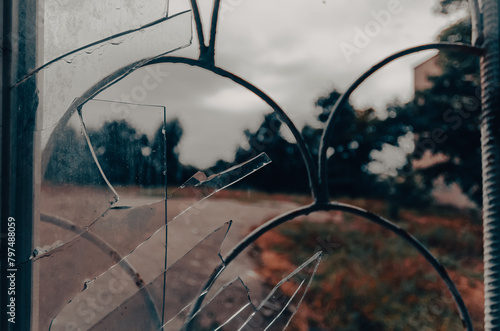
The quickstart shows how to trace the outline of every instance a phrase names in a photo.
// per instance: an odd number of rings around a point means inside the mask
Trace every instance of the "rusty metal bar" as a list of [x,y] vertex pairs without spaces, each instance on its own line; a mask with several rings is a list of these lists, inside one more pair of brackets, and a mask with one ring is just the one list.
[[499,27],[499,12],[500,0],[483,0],[481,10],[484,22],[483,33],[484,40],[483,45],[485,53],[481,60],[482,109],[481,122],[482,172],[483,182],[483,216],[484,238],[484,273],[485,295],[485,331],[500,330],[500,106],[499,102],[500,94],[499,88],[500,78]]

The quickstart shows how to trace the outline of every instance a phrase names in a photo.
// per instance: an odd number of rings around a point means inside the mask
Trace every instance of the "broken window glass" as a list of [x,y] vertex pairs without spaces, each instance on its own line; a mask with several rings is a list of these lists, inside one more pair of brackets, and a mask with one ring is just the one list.
[[[41,147],[45,149],[52,132],[65,126],[71,115],[87,101],[107,87],[124,77],[154,58],[189,45],[191,38],[191,16],[190,12],[181,13],[175,16],[153,21],[137,28],[138,23],[127,22],[130,17],[117,15],[125,26],[121,29],[114,27],[113,30],[122,30],[120,35],[109,39],[95,40],[95,44],[85,44],[99,24],[86,29],[79,25],[73,26],[81,32],[75,37],[66,31],[67,35],[61,35],[63,25],[60,20],[74,20],[71,12],[82,10],[78,2],[70,1],[68,7],[59,8],[55,11],[46,11],[44,15],[51,15],[48,20],[58,18],[52,28],[50,26],[44,30],[44,47],[49,53],[43,57],[43,64],[29,75],[21,79],[17,85],[27,84],[31,75],[37,75],[38,86],[43,86],[39,108],[39,114],[43,112],[38,121],[37,130],[41,131]],[[80,40],[81,46],[77,52],[64,53],[67,49],[53,44],[62,42],[64,46],[67,40]],[[100,15],[106,13],[100,11],[100,2],[86,2],[86,6],[93,6],[94,12]],[[156,76],[152,78],[143,89],[155,83],[154,79],[164,79],[160,72],[156,72]],[[126,5],[116,4],[125,15],[128,10]],[[124,29],[129,24],[136,27],[131,30]],[[85,22],[82,16],[80,21]],[[69,25],[77,24],[68,22]]]
[[[38,65],[26,76],[20,77],[15,88],[21,91],[36,81],[39,91],[35,139],[40,188],[37,203],[40,222],[35,223],[36,233],[33,256],[36,273],[35,280],[39,284],[35,302],[38,320],[34,322],[41,329],[47,330],[51,320],[77,292],[81,291],[84,283],[108,269],[165,224],[164,143],[153,136],[164,136],[164,108],[131,105],[141,111],[125,116],[119,101],[90,100],[95,96],[152,59],[191,44],[191,15],[189,11],[168,17],[168,1],[153,1],[146,6],[128,1],[105,3],[98,1],[46,1],[39,5],[38,17],[45,22],[39,37],[43,42],[39,52]],[[143,128],[129,128],[135,144],[130,152],[142,155],[144,163],[136,169],[129,169],[130,163],[109,164],[110,160],[116,158],[117,149],[104,151],[111,143],[106,138],[124,141],[125,137],[112,122],[125,123],[138,113],[142,113],[143,122],[150,118],[150,124],[158,126],[152,137],[144,137]],[[127,196],[117,205],[120,180],[127,177],[140,187],[142,183],[149,188],[155,183],[163,180],[161,188],[135,199],[133,205]],[[132,222],[128,225],[139,227],[133,240],[126,244],[117,239],[124,226],[112,236],[113,226],[127,225],[115,219],[127,213],[133,215],[141,214],[139,224]],[[165,78],[164,73],[153,66],[147,68],[148,79],[134,90],[141,93]],[[153,108],[156,113],[156,120],[143,114]],[[102,219],[107,226],[97,225],[93,232],[88,230]],[[83,258],[79,264],[78,257],[86,254],[93,259]],[[156,205],[139,208],[160,200]],[[93,140],[99,149],[92,147]],[[102,134],[106,127],[109,132]]]
[[[173,221],[166,225],[169,216],[165,211],[165,200],[137,207],[117,206],[109,209],[104,215],[88,226],[70,229],[66,229],[78,234],[75,238],[63,243],[47,248],[34,258],[40,272],[40,282],[46,285],[40,290],[41,312],[41,323],[46,323],[71,300],[71,298],[83,289],[86,283],[103,273],[111,266],[118,263],[123,264],[122,260],[126,256],[127,265],[131,274],[140,275],[141,283],[151,281],[165,270],[166,261],[175,261],[185,254],[200,241],[212,232],[216,224],[205,222],[203,215],[199,213],[205,206],[195,203],[195,208],[185,207],[177,208],[177,214],[182,214],[182,217],[173,216]],[[251,174],[270,162],[265,153],[241,165],[203,181],[193,179],[179,190],[191,187],[202,192],[197,198],[197,202],[202,201],[214,193]],[[68,265],[74,265],[71,271],[76,273],[71,277],[67,277],[65,271]],[[61,227],[62,220],[54,217],[52,224]],[[73,258],[79,256],[78,262]],[[168,253],[165,258],[165,247]],[[156,256],[150,252],[157,252]]]
[[[88,329],[197,330],[281,330],[287,327],[310,289],[322,256],[321,252],[314,252],[275,279],[265,281],[256,270],[256,246],[247,247],[230,265],[223,259],[250,231],[264,222],[297,206],[295,199],[302,204],[313,201],[311,197],[289,197],[283,202],[278,194],[270,199],[254,188],[276,193],[308,190],[315,164],[300,161],[300,133],[288,122],[283,110],[256,87],[213,64],[208,49],[215,44],[201,45],[199,61],[191,45],[194,25],[204,32],[206,44],[213,29],[209,23],[213,2],[200,2],[200,13],[189,10],[197,1],[154,1],[147,5],[123,1],[104,3],[98,1],[52,0],[42,3],[44,26],[38,66],[19,80],[16,86],[20,91],[36,82],[40,92],[32,101],[39,104],[36,131],[38,182],[40,189],[36,203],[40,221],[36,225],[35,249],[32,257],[36,279],[38,328],[44,330]],[[187,136],[197,136],[197,148],[216,161],[206,167],[183,162],[180,149],[187,149],[180,139],[184,126],[198,124]],[[222,2],[220,16],[226,27],[238,17],[228,17],[240,4]],[[189,65],[180,70],[162,56],[179,50],[176,55],[188,54],[189,59],[175,59]],[[245,73],[257,83],[269,84],[269,76],[253,77],[253,66]],[[313,155],[318,154],[319,140],[309,131],[310,147]],[[283,59],[280,53],[257,59],[275,65]],[[233,56],[228,52],[219,60],[230,70],[234,65]],[[230,130],[238,132],[241,141],[227,142]],[[192,75],[192,67],[203,68],[208,74]],[[223,143],[230,147],[214,154],[212,148]],[[158,105],[144,104],[143,100],[155,98]],[[223,47],[233,46],[227,34]],[[203,83],[206,90],[201,97],[198,89]],[[195,77],[201,84],[188,87]],[[281,69],[294,69],[286,64]],[[305,324],[293,327],[308,328]]]
[[[120,326],[126,328],[159,329],[163,326],[167,330],[178,330],[184,326],[192,330],[194,326],[215,329],[239,321],[241,329],[258,322],[263,327],[283,328],[293,316],[298,308],[317,269],[322,253],[317,253],[311,258],[277,284],[256,309],[250,298],[250,291],[239,276],[219,288],[214,286],[204,295],[206,302],[199,311],[189,314],[200,290],[212,272],[221,262],[221,247],[230,230],[231,222],[215,230],[203,239],[179,259],[173,258],[165,272],[158,273],[156,278],[151,278],[152,272],[146,268],[134,269],[135,275],[129,271],[130,266],[140,265],[142,259],[149,259],[152,252],[161,253],[161,245],[152,250],[151,242],[154,236],[138,247],[135,251],[91,282],[67,305],[51,324],[51,330],[63,330],[68,327],[90,329],[99,329]],[[280,289],[285,284],[294,291],[288,298]],[[149,268],[161,265],[161,257],[154,263],[150,263]],[[172,245],[172,250],[182,245]],[[285,312],[292,305],[293,310]],[[221,304],[226,308],[220,310]]]
[[[116,265],[89,284],[88,288],[77,295],[58,315],[52,323],[51,330],[64,330],[69,325],[89,329],[95,325],[97,329],[112,326],[122,325],[125,330],[130,327],[140,329],[144,326],[146,330],[160,329],[162,320],[169,320],[176,314],[175,309],[185,306],[194,299],[201,286],[193,286],[193,282],[202,284],[208,276],[211,271],[220,261],[218,254],[218,250],[225,237],[230,225],[228,222],[192,248],[178,261],[172,260],[171,265],[168,269],[160,272],[155,277],[147,279],[147,283],[137,284],[135,280],[125,273],[120,263]],[[100,301],[101,309],[89,307],[93,312],[89,317],[78,313],[82,306],[88,307],[89,298],[97,298],[103,296],[103,290],[109,298]],[[107,285],[120,281],[120,291],[111,292]],[[129,263],[135,263],[138,257],[135,252],[125,259]],[[143,252],[150,255],[154,253],[162,255],[163,249],[149,250]],[[189,263],[202,263],[194,269]],[[162,260],[160,265],[164,265]]]

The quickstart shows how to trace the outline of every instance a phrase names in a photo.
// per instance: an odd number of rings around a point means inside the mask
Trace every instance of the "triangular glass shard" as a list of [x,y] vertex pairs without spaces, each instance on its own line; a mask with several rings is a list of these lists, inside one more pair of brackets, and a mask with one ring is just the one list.
[[294,316],[308,290],[313,278],[315,275],[321,259],[322,252],[318,252],[278,283],[265,299],[264,299],[255,312],[254,311],[241,326],[237,330],[245,330],[246,328],[264,330],[283,330],[287,327]]
[[[160,321],[168,321],[177,315],[179,311],[195,299],[203,283],[211,272],[220,262],[219,251],[231,224],[227,223],[200,242],[181,259],[173,264],[164,272],[147,284],[143,283],[137,284],[137,278],[131,277],[123,266],[124,261],[115,265],[89,284],[86,288],[68,303],[52,322],[50,330],[66,330],[68,326],[86,329],[133,329],[142,330],[157,329],[164,323]],[[103,298],[94,306],[96,298]],[[128,257],[123,260],[132,265]],[[81,314],[82,309],[89,314]]]
[[166,109],[162,106],[125,103],[115,101],[98,99],[87,102],[80,113],[88,139],[89,144],[94,152],[94,156],[106,178],[120,196],[120,200],[112,208],[123,208],[146,205],[165,199],[166,195],[165,179],[166,159],[166,141],[165,137],[166,125]]
[[[186,198],[191,201],[185,203],[179,207],[179,213],[175,215],[177,217],[194,206],[216,193],[228,187],[257,171],[272,162],[266,153],[261,153],[255,157],[241,164],[232,167],[220,173],[212,175],[208,177],[202,172],[199,172],[194,175],[183,184],[175,191],[167,197],[167,199]],[[169,217],[169,221],[173,219]]]
[[107,183],[94,159],[85,137],[83,125],[76,112],[65,126],[54,132],[50,147],[52,152],[45,166],[45,171],[42,175],[41,182],[40,203],[39,207],[41,220],[36,255],[42,254],[57,242],[64,243],[69,241],[102,216],[118,199],[117,193]]
[[210,299],[210,295],[207,296],[206,303],[192,316],[184,322],[184,325],[180,325],[180,329],[184,326],[186,329],[188,323],[194,320],[189,326],[189,329],[207,329],[214,330],[230,323],[236,315],[240,318],[247,307],[252,307],[252,312],[256,309],[251,302],[249,290],[239,277],[223,285]]

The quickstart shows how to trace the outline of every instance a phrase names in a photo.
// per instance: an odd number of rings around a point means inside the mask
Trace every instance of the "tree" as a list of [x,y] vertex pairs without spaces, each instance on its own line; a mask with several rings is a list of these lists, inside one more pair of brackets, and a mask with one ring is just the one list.
[[457,11],[463,8],[468,8],[468,0],[438,0],[437,12],[446,15]]
[[299,150],[296,144],[287,141],[281,134],[282,123],[277,117],[275,113],[266,114],[261,125],[255,132],[244,130],[250,146],[247,149],[240,147],[236,150],[234,162],[230,165],[219,161],[217,171],[222,171],[228,168],[232,165],[240,164],[249,160],[263,152],[267,154],[273,162],[260,170],[254,175],[244,180],[239,184],[240,186],[257,188],[265,191],[274,192],[305,192],[309,189],[306,169]]
[[[349,104],[343,111],[335,125],[335,134],[329,143],[328,175],[331,191],[337,196],[364,196],[377,195],[383,191],[383,185],[377,180],[377,176],[368,171],[367,166],[371,161],[370,152],[380,147],[388,139],[380,137],[386,134],[378,129],[379,120],[375,115],[373,109],[362,111],[356,111]],[[265,116],[261,126],[254,132],[244,131],[250,145],[247,149],[240,147],[236,152],[234,162],[230,163],[218,161],[214,169],[221,172],[233,165],[247,161],[262,152],[266,152],[273,162],[248,179],[243,181],[243,185],[269,191],[307,192],[309,187],[306,169],[299,150],[296,143],[287,141],[281,134],[282,122],[272,113]],[[340,95],[337,91],[333,91],[327,95],[318,99],[316,105],[321,108],[321,113],[317,116],[320,129],[307,125],[302,129],[302,134],[310,148],[314,159],[317,159],[320,140],[322,132],[329,114]]]
[[[328,158],[327,163],[330,192],[335,196],[350,196],[354,197],[379,195],[385,189],[383,184],[378,180],[377,176],[368,171],[368,164],[372,161],[371,152],[376,149],[381,149],[384,142],[388,140],[386,130],[382,130],[380,125],[381,121],[376,117],[374,109],[356,110],[349,104],[342,109],[333,126],[334,135],[328,143]],[[306,125],[301,132],[311,147],[313,155],[317,158],[321,135],[328,117],[341,94],[335,90],[325,96],[319,98],[316,103],[321,109],[318,119],[321,128],[314,128]]]
[[[481,204],[481,171],[479,117],[480,113],[479,62],[477,58],[469,55],[456,52],[447,52],[441,51],[439,55],[439,62],[442,69],[442,75],[430,78],[434,86],[424,91],[417,92],[413,101],[396,108],[397,115],[393,122],[411,127],[416,138],[415,147],[411,159],[420,160],[426,153],[439,154],[443,156],[441,161],[416,172],[421,176],[426,187],[430,189],[437,178],[442,177],[447,184],[457,183],[468,196],[479,205]],[[471,23],[469,18],[465,18],[442,31],[439,37],[440,41],[459,41],[470,44]],[[448,8],[453,4],[461,1],[441,1],[443,8]],[[408,174],[412,163],[408,163],[403,172]]]
[[177,148],[183,134],[183,130],[178,119],[175,119],[166,123],[164,128],[162,124],[156,131],[151,148],[151,156],[153,166],[157,175],[155,182],[156,185],[161,185],[165,183],[165,166],[166,164],[167,185],[178,185],[182,183],[183,179],[186,179],[185,168],[179,161],[179,155]]

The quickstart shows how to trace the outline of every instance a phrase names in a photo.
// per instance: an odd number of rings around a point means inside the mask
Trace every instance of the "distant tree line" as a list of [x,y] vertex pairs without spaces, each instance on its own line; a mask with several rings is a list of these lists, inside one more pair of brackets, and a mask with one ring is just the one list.
[[[177,146],[182,135],[182,127],[176,119],[165,124],[160,124],[151,141],[146,134],[139,133],[127,122],[122,120],[107,122],[99,129],[91,129],[87,131],[93,150],[101,168],[107,179],[114,185],[165,186],[165,173],[169,184],[180,184],[183,178],[190,175],[196,169],[179,164]],[[74,127],[68,125],[63,131],[57,132],[53,144],[53,151],[45,173],[45,179],[54,183],[63,184],[101,185],[103,181],[88,145],[82,132],[78,132]]]
[[[96,157],[103,172],[113,185],[127,185],[160,186],[165,184],[165,164],[168,185],[179,185],[195,173],[198,169],[180,163],[177,148],[183,133],[180,122],[176,119],[158,127],[151,141],[146,134],[138,133],[130,124],[123,120],[107,122],[98,129],[89,129],[87,133]],[[336,133],[330,144],[331,152],[328,161],[332,190],[338,194],[356,196],[362,194],[377,194],[383,191],[383,186],[377,177],[366,170],[367,164],[371,161],[370,154],[374,148],[380,148],[383,140],[376,128],[378,121],[371,109],[360,113],[349,106],[335,125]],[[282,122],[272,113],[265,116],[259,128],[254,133],[248,130],[244,132],[249,144],[248,148],[238,147],[232,162],[219,160],[209,169],[205,169],[208,175],[221,172],[235,165],[245,162],[263,152],[267,153],[274,162],[236,185],[241,188],[252,188],[270,192],[292,192],[303,193],[308,191],[309,186],[306,168],[296,143],[287,141],[282,135]],[[45,176],[47,180],[59,183],[102,184],[102,179],[83,134],[69,125],[64,131],[59,133],[54,143],[54,149]],[[305,126],[302,131],[314,157],[317,158],[321,129]],[[323,110],[318,117],[319,123],[324,123],[332,106],[340,95],[337,91],[318,99],[317,104]]]

